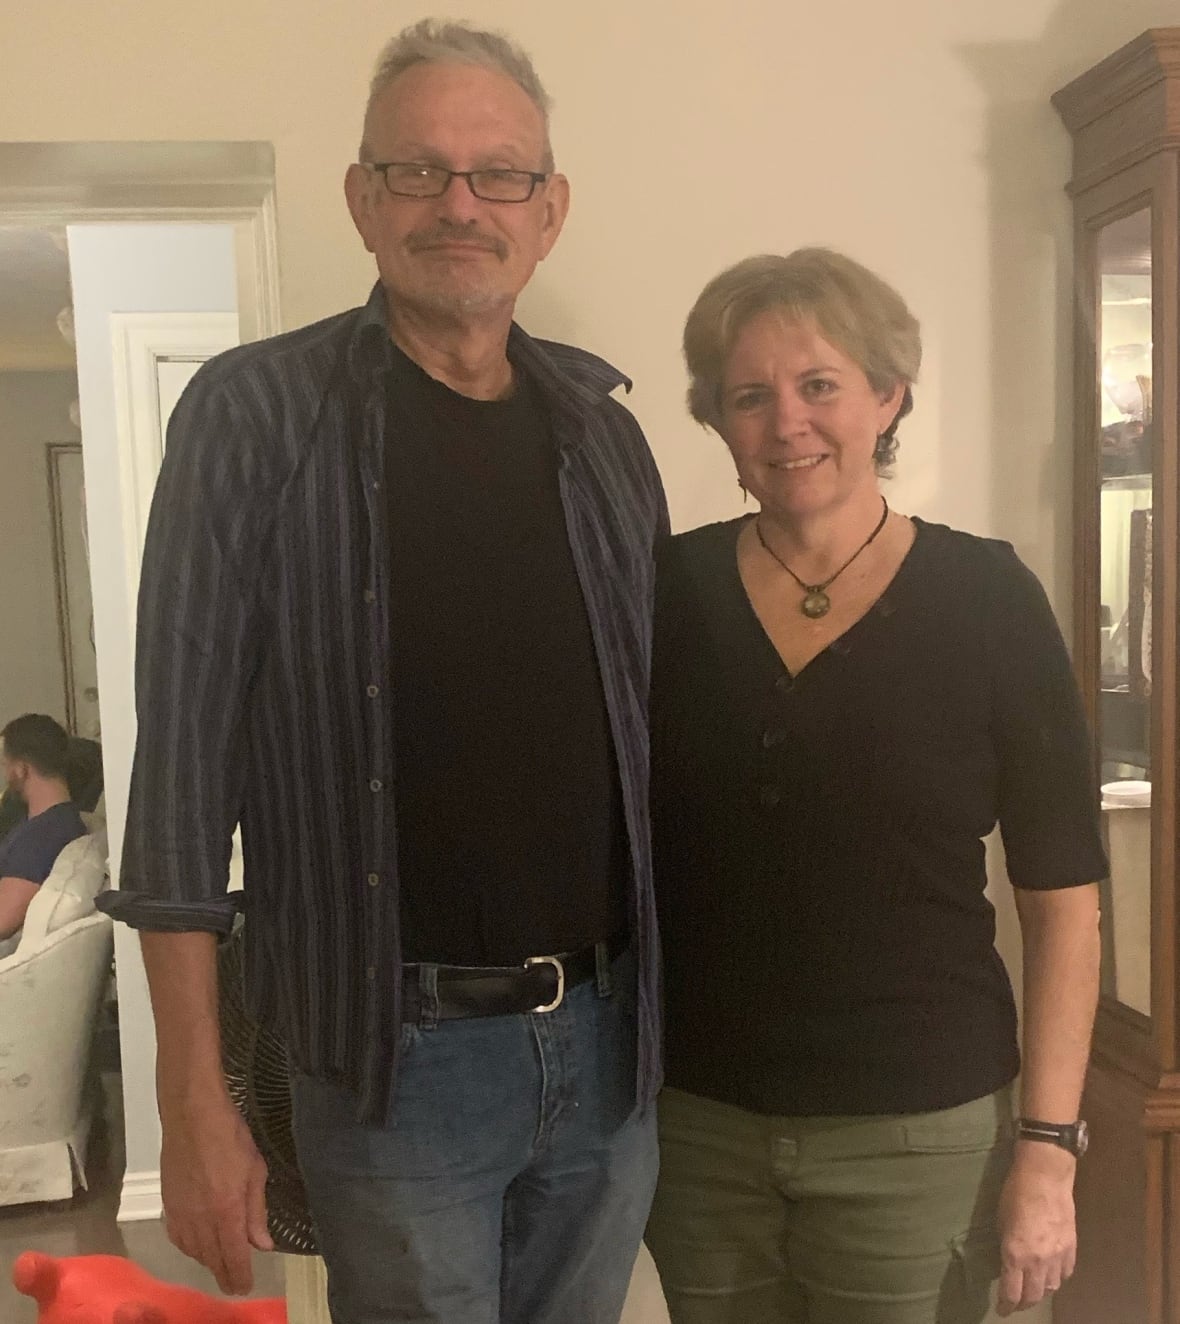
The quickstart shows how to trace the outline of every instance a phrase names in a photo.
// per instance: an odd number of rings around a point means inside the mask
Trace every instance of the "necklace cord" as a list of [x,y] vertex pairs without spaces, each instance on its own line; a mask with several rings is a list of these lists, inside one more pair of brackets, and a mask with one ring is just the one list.
[[889,509],[886,498],[882,497],[882,513],[875,527],[866,539],[838,569],[824,581],[814,584],[808,584],[777,554],[767,541],[762,530],[760,515],[755,518],[755,530],[759,541],[764,549],[791,577],[807,594],[811,595],[823,593],[868,547],[876,538],[883,528],[888,517]]

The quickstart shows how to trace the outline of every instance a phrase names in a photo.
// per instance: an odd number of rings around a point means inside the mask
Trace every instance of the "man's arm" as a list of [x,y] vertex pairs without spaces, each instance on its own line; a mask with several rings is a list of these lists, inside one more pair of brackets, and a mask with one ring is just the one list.
[[215,934],[202,932],[144,932],[140,936],[157,1032],[157,1093],[162,1127],[161,1178],[168,1236],[181,1251],[208,1267],[224,1292],[245,1293],[252,1287],[251,1249],[272,1250],[265,1204],[266,1166],[228,1093],[221,1063]]
[[26,913],[31,902],[39,890],[39,885],[22,878],[9,876],[0,879],[0,940],[9,938],[23,926]]
[[199,369],[171,415],[163,462],[155,489],[142,562],[136,650],[137,736],[117,889],[98,898],[103,910],[139,929],[157,1029],[157,1090],[162,1128],[161,1175],[166,1224],[173,1243],[211,1269],[224,1291],[247,1291],[251,1282],[250,1246],[269,1248],[263,1202],[265,1167],[228,1095],[221,1067],[217,1007],[216,934],[230,932],[237,903],[226,894],[231,835],[242,804],[247,765],[244,749],[251,679],[259,645],[253,587],[266,520],[241,518],[262,505],[254,434],[220,358]]
[[[1067,1125],[1078,1119],[1099,987],[1099,909],[1097,884],[1043,891],[1016,888],[1016,905],[1022,931],[1024,976],[1022,1116]],[[1034,1304],[1072,1274],[1077,1253],[1073,1189],[1077,1160],[1065,1150],[1047,1142],[1017,1139],[1012,1167],[1000,1202],[1003,1254],[999,1314],[1005,1315]]]

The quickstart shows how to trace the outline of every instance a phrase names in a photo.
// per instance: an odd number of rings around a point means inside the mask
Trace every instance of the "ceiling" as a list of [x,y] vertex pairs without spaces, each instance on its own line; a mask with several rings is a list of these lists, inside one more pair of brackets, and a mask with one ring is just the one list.
[[64,251],[64,230],[55,231],[45,228],[0,226],[0,371],[29,371],[68,370],[74,367],[74,350],[57,328],[58,314],[71,303],[67,255]]

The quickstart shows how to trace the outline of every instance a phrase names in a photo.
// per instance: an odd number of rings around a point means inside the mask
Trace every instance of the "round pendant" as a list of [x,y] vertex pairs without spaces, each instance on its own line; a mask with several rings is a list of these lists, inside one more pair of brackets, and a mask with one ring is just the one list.
[[830,609],[830,600],[827,594],[821,589],[810,589],[801,603],[801,612],[810,619],[817,619],[826,615]]

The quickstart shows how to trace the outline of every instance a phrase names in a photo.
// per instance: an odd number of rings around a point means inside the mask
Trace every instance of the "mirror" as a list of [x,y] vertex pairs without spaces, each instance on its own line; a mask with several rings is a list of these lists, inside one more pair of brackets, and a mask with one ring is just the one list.
[[1103,992],[1146,1016],[1151,1011],[1151,757],[1150,742],[1152,554],[1152,286],[1150,209],[1143,209],[1103,227],[1098,236],[1099,287],[1098,376],[1100,403],[1100,570],[1099,574],[1101,690],[1097,707],[1103,827],[1112,869],[1104,901]]

